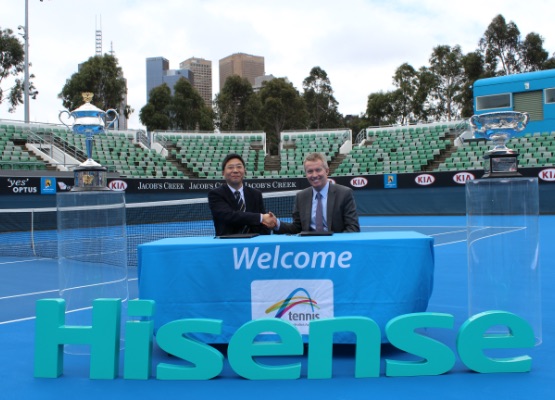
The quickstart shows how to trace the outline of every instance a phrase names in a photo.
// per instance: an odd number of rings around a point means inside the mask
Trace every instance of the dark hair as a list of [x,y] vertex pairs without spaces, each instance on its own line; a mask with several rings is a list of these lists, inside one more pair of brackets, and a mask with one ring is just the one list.
[[232,159],[239,159],[243,165],[243,167],[245,167],[245,163],[242,157],[238,154],[234,153],[229,153],[224,159],[222,163],[222,171],[224,171],[227,163]]

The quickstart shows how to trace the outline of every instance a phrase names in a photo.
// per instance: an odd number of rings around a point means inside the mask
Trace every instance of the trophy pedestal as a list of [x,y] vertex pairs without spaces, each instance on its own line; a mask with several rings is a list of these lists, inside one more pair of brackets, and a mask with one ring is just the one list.
[[74,186],[71,191],[110,191],[107,187],[107,169],[89,158],[87,161],[83,163],[78,167],[74,169]]
[[[98,298],[120,298],[122,302],[121,335],[121,347],[123,347],[123,331],[127,306],[128,290],[127,244],[125,202],[124,193],[108,191],[77,191],[57,194],[58,265],[60,297],[66,301],[65,325],[92,326],[92,301]],[[64,351],[69,354],[90,354],[90,345],[64,345]]]
[[484,160],[484,165],[485,173],[481,178],[491,178],[514,177],[518,177],[522,176],[518,171],[518,153],[512,150],[504,151],[497,151],[493,150],[485,154],[483,158]]
[[[466,186],[468,267],[468,303],[470,316],[486,311],[499,310],[511,312],[526,320],[534,330],[537,345],[542,342],[540,276],[538,255],[539,249],[539,234],[538,229],[539,201],[538,182],[537,178],[493,178],[467,181]],[[505,326],[496,326],[488,330],[488,334],[510,334]]]

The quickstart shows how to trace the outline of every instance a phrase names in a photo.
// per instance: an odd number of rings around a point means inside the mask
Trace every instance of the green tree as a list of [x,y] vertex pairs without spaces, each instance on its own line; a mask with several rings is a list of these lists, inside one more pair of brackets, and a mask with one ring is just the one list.
[[415,119],[414,118],[413,105],[416,98],[419,85],[418,73],[412,66],[407,63],[405,63],[398,67],[393,77],[393,83],[398,89],[394,96],[393,113],[397,118],[397,123],[406,124]]
[[[25,56],[23,44],[19,40],[13,33],[12,29],[0,29],[0,105],[6,98],[10,106],[8,112],[14,112],[17,106],[23,103],[24,85],[24,79],[19,77],[24,74],[24,66]],[[35,99],[38,93],[31,80],[29,83],[29,90],[30,98]],[[9,85],[5,90],[2,86],[4,84]],[[14,78],[13,85],[9,78]],[[30,79],[34,78],[34,75],[30,74]]]
[[366,112],[366,121],[372,126],[390,125],[395,123],[396,117],[393,113],[394,96],[393,92],[377,92],[369,95],[368,98]]
[[346,115],[344,118],[344,126],[352,130],[354,142],[358,139],[358,135],[364,130],[368,127],[372,125],[363,113],[359,115]]
[[549,54],[543,47],[544,39],[538,34],[532,32],[527,35],[521,46],[521,57],[524,71],[537,71],[545,69],[545,66],[548,60]]
[[437,78],[430,68],[425,67],[421,67],[418,72],[418,79],[417,88],[412,103],[412,108],[413,116],[416,121],[428,121],[436,115],[436,108],[431,95],[435,87],[437,87]]
[[433,88],[431,92],[431,100],[434,105],[434,115],[439,119],[445,116],[448,121],[460,118],[460,113],[462,106],[456,99],[460,97],[464,81],[462,58],[463,57],[461,49],[458,45],[452,48],[447,45],[441,45],[434,48],[431,56],[429,60],[430,64],[430,71],[434,78],[432,82]]
[[521,68],[518,61],[519,53],[520,32],[514,22],[506,23],[505,18],[501,15],[497,15],[492,21],[486,30],[483,37],[479,40],[479,46],[480,50],[484,56],[486,71],[498,75],[507,75],[520,72]]
[[312,68],[308,77],[304,79],[303,84],[304,93],[303,94],[309,116],[309,120],[308,124],[310,129],[333,128],[339,127],[342,119],[340,114],[337,109],[338,103],[333,95],[333,90],[327,74],[324,70],[317,66]]
[[502,15],[498,15],[492,21],[485,32],[479,43],[479,49],[484,56],[486,72],[491,76],[512,74],[521,72],[536,71],[551,68],[555,62],[554,58],[549,58],[549,54],[543,47],[544,40],[539,34],[532,32],[526,35],[524,40],[521,39],[520,32],[516,24],[512,21],[507,23]]
[[186,78],[181,78],[174,84],[174,95],[172,101],[173,120],[172,125],[176,130],[214,130],[212,112],[206,105],[201,96]]
[[173,117],[172,108],[172,100],[171,91],[167,84],[163,84],[152,89],[149,94],[149,101],[140,111],[139,118],[142,124],[145,125],[148,131],[159,130],[169,130],[171,126],[171,122]]
[[257,114],[259,113],[260,108],[251,84],[246,78],[242,78],[237,75],[232,75],[226,81],[220,93],[216,96],[215,103],[215,108],[217,123],[220,130],[225,131],[244,131],[261,129]]
[[555,69],[555,56],[551,56],[548,60],[547,59],[543,66],[543,70],[551,69]]
[[[71,78],[67,80],[58,97],[62,99],[63,106],[69,110],[73,110],[84,103],[82,96],[82,92],[91,92],[95,94],[91,103],[103,110],[113,109],[120,110],[124,102],[127,91],[126,81],[115,57],[111,55],[106,54],[102,56],[95,56],[90,58],[80,66],[79,71],[71,76]],[[124,110],[127,119],[133,111],[128,104]]]
[[267,136],[268,146],[270,153],[276,154],[278,146],[280,133],[284,130],[291,129],[306,129],[308,116],[304,100],[290,82],[288,82],[283,78],[276,78],[266,83],[262,88],[259,93],[261,104],[261,118]]
[[478,50],[464,55],[461,60],[463,68],[464,79],[460,93],[456,99],[461,105],[461,117],[468,118],[474,114],[474,107],[473,86],[475,81],[482,78],[486,78],[487,76],[484,66],[485,63],[482,55]]
[[214,130],[212,110],[207,107],[199,93],[191,84],[188,80],[182,77],[174,84],[174,95],[172,96],[170,87],[165,83],[157,87],[153,88],[149,94],[149,101],[140,111],[140,122],[145,125],[149,131],[156,130]]

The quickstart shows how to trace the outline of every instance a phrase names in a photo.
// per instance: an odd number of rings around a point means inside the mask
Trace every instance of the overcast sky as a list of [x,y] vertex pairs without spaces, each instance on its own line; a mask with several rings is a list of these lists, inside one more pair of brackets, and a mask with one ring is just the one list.
[[[63,109],[58,95],[66,81],[76,72],[78,64],[95,55],[95,30],[101,28],[103,36],[103,53],[113,50],[128,82],[128,103],[135,111],[129,120],[129,128],[140,128],[139,111],[146,103],[146,58],[162,56],[169,60],[171,69],[179,69],[179,63],[191,57],[198,57],[213,61],[213,95],[219,90],[219,60],[233,53],[245,53],[265,57],[265,73],[288,78],[298,90],[302,92],[302,82],[313,66],[319,66],[327,72],[342,114],[359,114],[365,112],[367,96],[373,92],[392,90],[392,77],[397,67],[406,62],[416,69],[426,65],[433,48],[438,45],[461,45],[463,53],[474,51],[479,40],[495,16],[502,13],[507,22],[515,22],[524,38],[529,32],[536,32],[545,39],[544,47],[552,56],[555,51],[555,34],[553,26],[553,3],[546,0],[466,0],[407,0],[403,1],[337,0],[101,0],[28,0],[31,73],[35,74],[34,82],[39,92],[38,99],[30,102],[30,118],[32,122],[58,123],[58,113]],[[0,28],[15,30],[25,23],[25,0],[0,0]],[[23,104],[11,115],[5,102],[0,107],[0,119],[24,120]]]

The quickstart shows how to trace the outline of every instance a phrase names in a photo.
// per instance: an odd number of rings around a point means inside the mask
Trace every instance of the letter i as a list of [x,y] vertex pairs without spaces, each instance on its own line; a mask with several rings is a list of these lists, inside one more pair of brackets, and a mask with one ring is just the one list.
[[144,317],[145,320],[136,319],[126,322],[124,369],[124,379],[140,379],[144,380],[149,379],[151,372],[151,365],[153,342],[154,323],[152,319],[155,308],[155,302],[151,300],[133,300],[128,302],[128,313],[129,317]]

